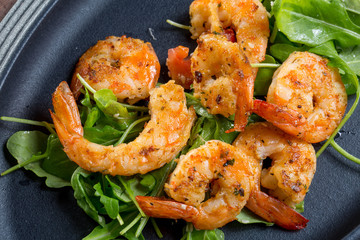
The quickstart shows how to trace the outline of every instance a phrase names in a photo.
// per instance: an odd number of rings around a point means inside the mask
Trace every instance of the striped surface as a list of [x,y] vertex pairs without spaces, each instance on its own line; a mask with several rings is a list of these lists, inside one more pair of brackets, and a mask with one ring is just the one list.
[[41,21],[42,19],[57,1],[58,0],[18,0],[3,19],[0,23],[0,89],[6,77],[6,76],[28,38],[30,37],[32,32]]

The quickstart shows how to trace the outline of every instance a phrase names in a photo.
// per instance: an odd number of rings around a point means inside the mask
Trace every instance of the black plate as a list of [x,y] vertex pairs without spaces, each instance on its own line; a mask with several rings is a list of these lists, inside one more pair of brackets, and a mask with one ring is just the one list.
[[[189,0],[174,1],[166,0],[149,1],[133,0],[121,0],[95,1],[91,0],[71,1],[45,1],[47,6],[34,21],[21,39],[0,75],[0,115],[50,121],[48,110],[51,106],[51,94],[60,81],[70,79],[78,58],[98,40],[110,35],[125,35],[151,42],[162,64],[161,81],[168,81],[166,63],[167,49],[183,44],[193,49],[195,45],[188,31],[174,28],[166,23],[167,18],[187,25],[189,21],[188,13]],[[286,231],[277,227],[266,227],[262,225],[244,225],[234,222],[222,228],[227,239],[339,239],[345,237],[349,239],[359,239],[360,229],[355,229],[360,223],[360,167],[346,159],[329,147],[318,160],[317,172],[306,198],[304,216],[310,220],[306,229],[298,231]],[[19,170],[0,179],[0,239],[79,239],[87,235],[96,225],[77,205],[73,197],[72,188],[50,189],[45,186],[44,180],[25,170]],[[359,108],[343,128],[341,136],[336,139],[338,143],[355,155],[360,156],[358,121],[360,114]],[[5,122],[0,122],[2,150],[0,154],[0,172],[15,164],[15,160],[10,156],[5,146],[7,139],[18,130],[37,129],[30,126]],[[175,224],[169,220],[159,220],[165,239],[180,239],[182,223]],[[157,239],[152,228],[148,227],[145,232],[146,239]],[[150,33],[151,27],[154,37]],[[354,98],[350,97],[350,104]]]

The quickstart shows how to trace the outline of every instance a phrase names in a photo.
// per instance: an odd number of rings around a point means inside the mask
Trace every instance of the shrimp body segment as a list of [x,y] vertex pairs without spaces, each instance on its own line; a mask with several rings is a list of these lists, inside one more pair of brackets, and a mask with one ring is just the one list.
[[186,108],[186,100],[183,88],[172,81],[150,91],[150,100],[149,107],[151,114],[151,119],[147,124],[143,131],[134,141],[127,144],[123,143],[116,146],[104,146],[89,142],[84,138],[79,115],[74,98],[66,82],[61,82],[53,95],[53,104],[55,113],[51,113],[57,133],[66,153],[70,159],[86,170],[96,172],[101,172],[105,174],[118,175],[132,175],[138,173],[143,174],[160,167],[172,160],[185,145],[190,135],[191,128],[195,119],[195,110]]
[[117,97],[120,102],[128,101],[131,104],[148,97],[151,89],[155,87],[160,73],[160,65],[154,49],[150,43],[145,43],[141,40],[124,36],[120,37],[110,36],[103,40],[99,41],[82,55],[77,64],[71,83],[71,89],[77,99],[82,85],[76,75],[79,73],[90,86],[96,90],[105,89],[111,89]]
[[[244,132],[240,133],[233,145],[243,149],[248,155],[253,157],[258,163],[258,174],[261,175],[261,186],[265,188],[269,189],[269,194],[284,202],[288,205],[292,206],[303,201],[310,185],[316,170],[316,157],[313,145],[302,140],[287,134],[274,126],[268,122],[260,122],[248,125]],[[261,170],[261,161],[269,157],[273,161],[269,168]]]
[[265,59],[265,55],[269,33],[269,23],[266,9],[264,7],[259,0],[194,0],[190,6],[191,30],[192,38],[196,39],[204,32],[219,33],[223,33],[225,29],[230,27],[235,30],[237,42],[248,57],[251,63],[255,63],[263,61]]
[[[197,229],[212,229],[220,227],[231,221],[233,221],[245,205],[247,200],[254,185],[253,170],[253,166],[246,155],[241,150],[221,141],[212,140],[180,157],[177,167],[170,176],[169,180],[164,189],[169,196],[177,202],[157,199],[138,199],[140,205],[144,211],[151,216],[180,219],[192,222]],[[205,196],[210,187],[210,191],[211,197],[205,201]],[[153,203],[152,207],[149,202]],[[156,201],[155,206],[153,201]]]
[[209,113],[214,114],[220,114],[228,117],[235,113],[235,130],[242,130],[246,125],[248,117],[253,106],[254,74],[246,56],[236,43],[229,42],[225,36],[213,34],[204,34],[198,40],[198,46],[195,50],[191,58],[191,69],[195,80],[193,84],[194,88],[194,96],[200,98],[202,105],[206,107]]
[[[271,122],[275,125],[291,135],[296,136],[310,143],[316,143],[327,139],[337,127],[341,120],[345,112],[347,104],[347,96],[345,88],[338,70],[332,67],[328,66],[328,60],[314,54],[307,52],[294,52],[289,57],[275,73],[267,95],[267,102],[276,105],[259,104],[254,104],[254,112]],[[280,117],[285,111],[298,113],[290,115],[297,117],[299,121],[294,122],[290,119]]]
[[[308,220],[303,217],[295,211],[287,206],[288,205],[292,207],[304,200],[306,194],[310,185],[316,170],[316,157],[314,148],[311,144],[285,133],[268,122],[259,122],[247,126],[244,132],[241,132],[232,145],[242,149],[247,155],[252,157],[252,161],[257,164],[256,179],[258,182],[252,193],[246,206],[251,210],[268,221],[273,222],[287,229],[292,230],[300,229],[305,227]],[[272,159],[271,167],[262,169],[262,161],[268,157]],[[260,190],[260,185],[268,190],[269,196]]]

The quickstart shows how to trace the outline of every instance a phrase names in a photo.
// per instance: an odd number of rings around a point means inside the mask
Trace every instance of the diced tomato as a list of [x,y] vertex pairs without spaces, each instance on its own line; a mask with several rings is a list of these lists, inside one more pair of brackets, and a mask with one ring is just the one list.
[[169,71],[169,76],[178,84],[182,86],[186,89],[190,89],[190,86],[193,82],[193,77],[191,71],[191,62],[189,57],[188,56],[189,52],[189,48],[181,46],[177,46],[179,47],[173,48],[168,50],[168,57],[166,63],[168,67]]
[[231,28],[227,28],[226,30],[225,28],[224,35],[226,36],[228,40],[228,41],[235,42],[236,42],[236,38],[235,31]]

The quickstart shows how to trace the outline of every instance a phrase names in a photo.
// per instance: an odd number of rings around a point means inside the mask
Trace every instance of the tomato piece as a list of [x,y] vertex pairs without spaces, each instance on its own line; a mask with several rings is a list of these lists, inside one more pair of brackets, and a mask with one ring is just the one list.
[[231,28],[227,28],[226,30],[225,28],[224,35],[227,37],[228,41],[235,42],[236,42],[236,36],[235,31]]
[[175,80],[176,84],[178,84],[182,86],[186,89],[190,89],[190,85],[192,84],[194,79],[191,72],[191,63],[190,59],[188,55],[189,53],[189,48],[183,46],[179,46],[175,48],[173,48],[168,50],[168,57],[166,61],[166,65],[168,66],[169,71],[169,75],[171,79]]

